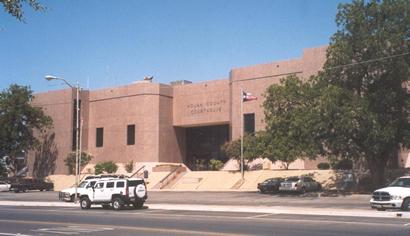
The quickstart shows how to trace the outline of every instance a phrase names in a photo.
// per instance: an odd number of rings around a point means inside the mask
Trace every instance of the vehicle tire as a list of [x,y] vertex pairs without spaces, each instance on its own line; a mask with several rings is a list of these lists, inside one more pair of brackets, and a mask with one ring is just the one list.
[[318,185],[317,191],[321,192],[323,189],[322,190],[322,186],[323,185],[319,184]]
[[260,192],[261,194],[265,194],[266,193],[265,190],[261,189]]
[[109,204],[102,204],[102,208],[105,209],[110,209],[111,207],[111,205]]
[[70,197],[70,202],[74,202],[75,198],[73,193]]
[[300,194],[302,194],[306,193],[306,191],[305,187],[302,187],[300,191]]
[[405,198],[402,204],[401,209],[401,210],[406,211],[410,211],[410,198],[406,198],[406,200]]
[[120,198],[114,198],[112,202],[112,206],[114,210],[120,210],[123,206],[124,204],[122,199]]
[[40,189],[40,191],[44,191],[44,189]]
[[84,197],[80,199],[80,203],[81,209],[89,209],[91,205],[91,203],[88,197]]
[[145,202],[137,202],[133,203],[134,208],[137,209],[141,209],[143,207],[144,203]]

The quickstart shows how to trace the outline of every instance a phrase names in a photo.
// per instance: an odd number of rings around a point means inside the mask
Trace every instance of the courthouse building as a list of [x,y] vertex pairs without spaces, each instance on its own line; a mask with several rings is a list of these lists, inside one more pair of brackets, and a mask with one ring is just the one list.
[[[206,160],[223,158],[219,147],[225,142],[239,138],[241,131],[241,117],[244,117],[244,128],[247,133],[264,129],[263,94],[270,85],[279,83],[280,79],[293,74],[305,79],[317,73],[322,67],[325,61],[326,47],[305,49],[300,58],[232,69],[227,79],[209,81],[194,83],[185,80],[173,82],[169,85],[156,83],[149,80],[137,81],[129,85],[90,91],[82,90],[80,97],[82,126],[81,139],[81,148],[94,156],[93,163],[104,161],[114,161],[119,163],[136,162],[164,162],[183,163],[194,170],[196,160],[204,159]],[[68,153],[75,149],[75,105],[76,93],[75,89],[64,89],[35,94],[33,105],[43,107],[45,113],[51,116],[54,122],[54,127],[49,133],[54,133],[42,148],[42,153],[31,152],[28,159],[30,171],[51,162],[55,164],[55,174],[68,173],[64,161]],[[243,114],[241,114],[241,89],[254,95],[259,99],[243,103]],[[316,163],[309,161],[300,161],[297,168],[306,169],[316,168]],[[45,157],[51,160],[40,160]]]

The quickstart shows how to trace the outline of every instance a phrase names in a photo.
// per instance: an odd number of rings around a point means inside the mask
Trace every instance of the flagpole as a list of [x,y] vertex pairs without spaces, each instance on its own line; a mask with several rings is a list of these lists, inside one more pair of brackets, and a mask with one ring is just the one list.
[[243,94],[243,90],[241,87],[241,100],[240,111],[241,129],[241,149],[240,158],[241,176],[243,181],[244,179],[244,167],[243,150],[243,135],[244,137],[243,130],[243,99],[244,101]]

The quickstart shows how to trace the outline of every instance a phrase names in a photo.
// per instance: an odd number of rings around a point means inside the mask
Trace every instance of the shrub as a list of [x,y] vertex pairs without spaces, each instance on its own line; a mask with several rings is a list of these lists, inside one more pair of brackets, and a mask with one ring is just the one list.
[[209,169],[212,170],[221,170],[219,169],[223,168],[224,164],[221,160],[213,159],[212,158],[209,162]]
[[117,171],[118,167],[113,161],[109,161],[105,162],[101,162],[95,165],[95,173],[96,175],[101,174],[104,172],[109,173],[115,173]]
[[[66,159],[64,160],[65,164],[68,168],[69,175],[70,174],[75,174],[76,158],[76,152],[72,152],[68,154]],[[90,154],[83,152],[81,154],[81,163],[79,167],[79,172],[84,167],[92,160],[93,156],[90,155]]]
[[321,170],[326,170],[330,169],[330,164],[325,162],[321,162],[323,163],[319,163],[317,166],[318,169]]
[[127,173],[132,173],[134,169],[134,163],[132,159],[130,162],[129,162],[125,165],[125,169]]

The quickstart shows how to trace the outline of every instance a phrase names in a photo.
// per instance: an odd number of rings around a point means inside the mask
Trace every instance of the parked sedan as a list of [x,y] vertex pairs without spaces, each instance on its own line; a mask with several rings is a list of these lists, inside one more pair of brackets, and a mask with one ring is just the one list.
[[280,183],[284,181],[284,179],[282,178],[269,178],[271,179],[267,179],[261,183],[260,184],[259,182],[257,187],[261,193],[274,192],[280,191],[279,190]]
[[5,192],[10,190],[10,184],[7,183],[3,181],[0,181],[0,192]]
[[284,180],[281,184],[279,188],[280,191],[286,191],[304,193],[308,191],[320,191],[321,189],[321,185],[310,177],[306,176],[296,176],[292,177],[289,177]]

